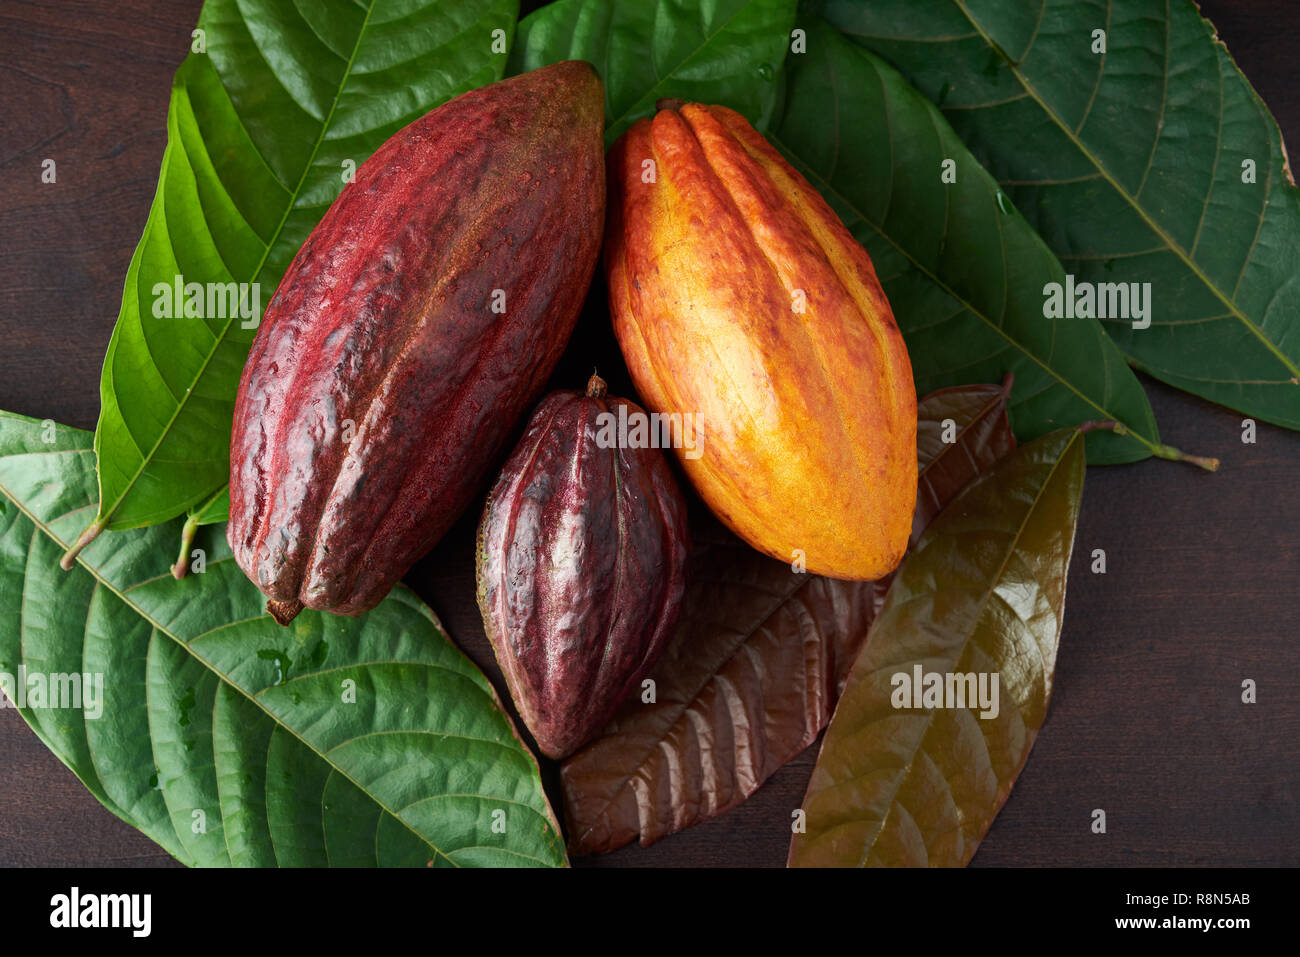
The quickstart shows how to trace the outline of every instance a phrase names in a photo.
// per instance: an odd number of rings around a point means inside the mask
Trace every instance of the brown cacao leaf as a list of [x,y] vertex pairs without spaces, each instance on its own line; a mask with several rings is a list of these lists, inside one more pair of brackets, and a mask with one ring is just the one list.
[[[694,550],[681,624],[654,673],[655,704],[634,697],[597,739],[562,764],[562,783],[571,851],[577,855],[610,851],[639,838],[644,845],[732,808],[749,796],[773,773],[811,744],[828,722],[837,697],[891,580],[848,582],[800,573],[753,550],[710,517],[693,528]],[[911,543],[966,483],[1016,447],[1005,413],[1008,387],[966,386],[936,391],[918,404],[919,493]]]
[[[828,730],[803,805],[805,830],[794,834],[789,859],[790,866],[962,866],[969,861],[1012,788],[1047,712],[1063,615],[1067,573],[1084,481],[1084,443],[1078,430],[1059,430],[1030,443],[967,486],[933,522],[899,571],[851,673]],[[948,680],[951,675],[975,676],[976,686]]]

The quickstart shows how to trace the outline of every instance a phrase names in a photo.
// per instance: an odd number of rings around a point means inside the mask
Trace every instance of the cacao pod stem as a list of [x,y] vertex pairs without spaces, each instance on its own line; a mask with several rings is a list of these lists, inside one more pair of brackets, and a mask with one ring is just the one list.
[[296,599],[283,601],[267,600],[266,611],[282,626],[287,626],[303,610],[304,606],[302,602]]
[[586,396],[592,398],[600,398],[605,396],[607,392],[607,383],[594,372],[587,385]]

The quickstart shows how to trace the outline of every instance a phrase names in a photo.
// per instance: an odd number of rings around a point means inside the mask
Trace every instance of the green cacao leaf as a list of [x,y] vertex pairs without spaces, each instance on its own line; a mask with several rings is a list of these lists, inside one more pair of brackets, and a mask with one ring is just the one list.
[[[713,519],[693,527],[693,565],[680,626],[654,674],[656,701],[649,705],[634,697],[597,740],[563,763],[562,776],[570,849],[576,854],[607,852],[640,837],[643,845],[728,810],[747,798],[772,774],[811,744],[827,723],[850,666],[886,593],[890,581],[850,582],[802,574],[753,550]],[[919,495],[913,530],[914,543],[931,519],[980,471],[989,467],[1016,445],[1006,418],[1006,391],[990,386],[971,386],[935,392],[918,406]]]
[[595,64],[606,86],[607,146],[616,141],[634,120],[653,114],[657,99],[672,97],[726,105],[743,114],[760,129],[765,128],[775,103],[778,73],[788,48],[797,0],[637,0],[611,3],[607,0],[559,0],[535,11],[520,22],[510,68],[515,74],[567,59],[584,59]]
[[[1100,431],[1088,437],[1090,460],[1101,463],[1134,461],[1153,454],[1177,458],[1179,453],[1160,444],[1154,417],[1140,384],[1096,319],[1049,319],[1044,316],[1044,285],[1065,279],[1061,265],[958,139],[941,115],[890,66],[839,36],[819,20],[800,21],[807,34],[807,52],[788,58],[785,106],[768,136],[824,196],[870,254],[906,340],[919,393],[972,381],[998,380],[1009,371],[1016,377],[1009,413],[1018,438],[1029,439],[1060,427],[1092,420],[1117,420],[1128,428],[1125,436]],[[955,182],[941,180],[947,161]]]
[[[401,585],[372,612],[356,620],[306,611],[288,629],[277,626],[262,610],[264,598],[236,567],[219,525],[201,529],[194,541],[205,557],[184,581],[173,581],[163,556],[180,523],[103,535],[85,550],[71,574],[58,570],[55,559],[95,506],[96,481],[90,434],[0,412],[0,494],[9,504],[0,515],[0,674],[26,678],[4,688],[35,732],[105,806],[189,865],[563,865],[564,848],[535,765],[485,677],[454,647],[429,609]],[[67,684],[75,675],[100,694],[38,700],[19,694],[34,674]]]
[[1277,125],[1192,0],[1129,0],[1096,4],[1049,0],[1020,4],[978,0],[949,0],[920,4],[907,0],[828,0],[824,14],[855,40],[896,64],[928,96],[934,99],[1080,283],[1150,283],[1150,327],[1138,328],[1123,318],[1107,319],[1105,328],[1137,367],[1178,388],[1285,427],[1300,428],[1300,202]]
[[[1046,715],[1063,616],[1066,582],[1085,470],[1082,436],[1075,430],[1060,430],[1023,447],[969,485],[938,515],[899,571],[852,670],[826,733],[803,806],[805,830],[794,834],[790,854],[791,866],[954,866],[967,864],[1010,791]],[[930,700],[922,696],[933,675],[954,697]],[[949,676],[976,675],[979,703],[965,698],[969,688]]]
[[392,133],[451,96],[502,77],[518,0],[363,0],[354,4],[323,0],[206,0],[194,48],[176,74],[167,120],[168,138],[154,203],[125,280],[121,312],[107,352],[101,383],[101,415],[96,434],[100,496],[95,521],[83,541],[102,528],[120,529],[160,522],[211,502],[228,478],[229,440],[236,384],[262,312],[292,257],[354,170]]

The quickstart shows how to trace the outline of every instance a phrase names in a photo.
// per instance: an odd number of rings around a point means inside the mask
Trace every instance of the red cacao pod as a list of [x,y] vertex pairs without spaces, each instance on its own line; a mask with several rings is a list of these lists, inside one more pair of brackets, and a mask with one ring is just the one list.
[[269,598],[268,609],[284,624],[303,606],[354,616],[374,606],[470,504],[519,419],[540,394],[572,331],[598,256],[604,205],[602,84],[589,64],[566,61],[458,96],[397,132],[364,163],[301,247],[269,304],[244,369],[236,402],[231,455],[229,543],[241,568]]
[[696,416],[699,447],[679,459],[696,489],[719,518],[754,547],[786,563],[803,559],[807,571],[832,577],[869,580],[888,574],[901,559],[909,537],[917,489],[916,398],[908,353],[869,257],[814,188],[740,115],[724,107],[670,103],[653,118],[636,122],[611,151],[606,263],[615,331],[636,387],[652,411]]
[[655,665],[672,633],[683,597],[688,543],[685,503],[663,453],[658,448],[621,446],[612,423],[646,414],[629,400],[605,396],[604,383],[594,376],[586,394],[557,391],[542,401],[492,491],[480,525],[477,564],[478,600],[486,631],[523,720],[545,755],[562,759],[596,735]]

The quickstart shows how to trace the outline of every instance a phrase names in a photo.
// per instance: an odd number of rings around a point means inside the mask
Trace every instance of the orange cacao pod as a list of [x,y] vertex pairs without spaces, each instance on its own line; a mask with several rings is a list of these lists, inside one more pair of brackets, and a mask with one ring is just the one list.
[[917,487],[916,398],[908,353],[869,257],[815,189],[739,114],[720,106],[673,104],[631,127],[610,153],[606,263],[614,328],[634,382],[648,407],[663,414],[695,414],[696,451],[678,456],[692,484],[718,517],[754,547],[784,562],[803,561],[806,571],[838,578],[868,580],[884,576],[900,562],[909,537]]

